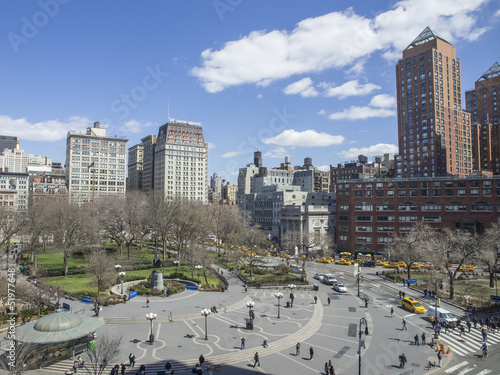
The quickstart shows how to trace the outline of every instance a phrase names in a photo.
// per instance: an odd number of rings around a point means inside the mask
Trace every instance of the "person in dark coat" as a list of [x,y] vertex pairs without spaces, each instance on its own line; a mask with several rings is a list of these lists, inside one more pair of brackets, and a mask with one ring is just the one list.
[[254,363],[253,367],[255,368],[256,364],[259,368],[260,366],[260,364],[259,355],[257,351],[254,356]]
[[312,346],[311,346],[309,350],[310,356],[310,360],[312,360],[314,355],[314,350]]

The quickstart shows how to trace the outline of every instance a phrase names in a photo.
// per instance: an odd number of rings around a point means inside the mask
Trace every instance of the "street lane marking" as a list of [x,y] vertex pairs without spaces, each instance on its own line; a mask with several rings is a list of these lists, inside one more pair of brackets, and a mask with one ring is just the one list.
[[477,375],[486,375],[491,373],[493,371],[489,369],[485,369],[487,370],[484,370],[478,373]]
[[464,375],[474,370],[478,366],[476,365],[475,365],[472,367],[464,369],[457,373],[457,375]]
[[468,361],[464,361],[460,363],[446,370],[445,369],[445,373],[450,373],[464,366],[468,365],[469,362]]
[[411,313],[412,314],[408,314],[402,317],[406,319],[407,318],[415,315],[417,314]]

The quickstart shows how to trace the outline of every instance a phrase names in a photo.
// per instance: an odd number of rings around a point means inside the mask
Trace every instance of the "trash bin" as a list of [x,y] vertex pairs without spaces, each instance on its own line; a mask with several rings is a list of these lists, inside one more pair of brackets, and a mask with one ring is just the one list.
[[253,330],[253,322],[251,320],[247,319],[246,322],[246,329]]
[[154,334],[150,334],[149,339],[150,344],[153,344],[154,342]]
[[319,289],[318,285],[317,284],[313,284],[313,289],[314,291],[318,291]]
[[290,307],[290,303],[288,300],[286,303],[286,307],[289,308]]

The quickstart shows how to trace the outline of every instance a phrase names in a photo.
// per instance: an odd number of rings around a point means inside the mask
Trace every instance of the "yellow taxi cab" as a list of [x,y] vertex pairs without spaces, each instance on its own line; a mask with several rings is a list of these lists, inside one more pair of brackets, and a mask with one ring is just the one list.
[[360,264],[362,263],[362,260],[360,259],[356,259],[350,262],[353,264],[357,263]]
[[386,264],[385,267],[386,268],[399,268],[399,263],[397,262],[390,262]]
[[475,270],[474,266],[470,266],[464,265],[459,268],[460,271],[469,272],[474,272]]
[[398,263],[398,267],[403,268],[407,268],[407,264],[404,262],[398,262],[397,265]]
[[430,268],[434,267],[433,264],[427,263],[420,263],[419,266],[420,264],[420,268]]
[[414,263],[409,267],[412,269],[420,269],[421,267],[420,263],[416,263],[418,262]]
[[386,266],[387,264],[386,262],[379,260],[376,261],[376,266]]
[[408,310],[418,314],[427,312],[426,311],[426,309],[421,305],[419,301],[411,297],[406,297],[402,299],[402,306]]
[[335,261],[335,264],[344,265],[351,265],[352,263],[352,262],[348,260],[342,259],[343,260],[339,260]]

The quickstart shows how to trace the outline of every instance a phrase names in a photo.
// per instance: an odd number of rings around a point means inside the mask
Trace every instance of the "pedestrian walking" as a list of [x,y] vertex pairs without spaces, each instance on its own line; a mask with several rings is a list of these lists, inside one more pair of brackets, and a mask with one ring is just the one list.
[[329,374],[329,367],[328,362],[325,362],[324,369],[325,374],[329,375],[327,374]]
[[166,289],[167,297],[167,298],[170,297],[171,293],[170,289],[168,288]]
[[471,323],[472,322],[468,321],[467,321],[466,325],[467,323],[468,333],[470,333],[471,329]]
[[317,304],[318,298],[316,294],[314,297],[314,303]]
[[309,350],[310,356],[310,360],[312,361],[314,354],[314,350],[312,346],[311,346]]
[[400,364],[400,368],[404,370],[405,364],[407,361],[406,357],[404,353],[402,353],[399,357]]
[[168,371],[172,369],[172,366],[170,362],[168,360],[165,365],[165,370]]
[[437,355],[438,361],[438,367],[441,367],[442,363],[442,356],[441,351],[438,351]]
[[331,300],[329,296],[327,299],[327,303],[329,307],[330,306]]
[[483,344],[484,343],[485,343],[487,339],[487,333],[483,327],[481,334],[482,333]]
[[147,298],[146,303],[148,309],[149,307],[149,298]]
[[245,343],[246,339],[243,337],[241,337],[241,344],[240,348],[241,350],[245,349]]
[[333,365],[330,364],[329,369],[329,374],[331,375],[335,375],[335,369],[334,371]]
[[474,315],[473,322],[473,323],[475,330],[477,327],[477,319]]
[[406,323],[406,321],[403,317],[402,322],[402,329],[400,330],[407,330]]
[[462,325],[460,325],[460,336],[465,333],[465,327]]
[[414,345],[419,346],[420,346],[419,340],[419,336],[417,333],[414,337]]
[[394,309],[391,305],[390,315],[391,313],[391,318],[392,318],[394,313]]
[[368,298],[365,298],[364,300],[365,304],[365,308],[369,307],[368,306]]
[[405,298],[405,292],[403,290],[402,295],[402,297]]
[[163,289],[163,298],[166,298],[166,289]]
[[482,346],[481,347],[482,352],[481,359],[483,359],[487,357],[488,357],[488,348],[486,342],[483,342]]
[[129,357],[130,367],[134,368],[135,364],[135,355],[132,353],[130,353]]
[[421,337],[422,345],[426,345],[426,337],[425,333],[426,332],[422,333]]
[[300,344],[298,341],[295,347],[296,351],[295,356],[299,356],[300,354]]
[[256,364],[259,368],[260,366],[260,364],[259,355],[257,351],[254,356],[254,363],[253,367],[255,368]]
[[203,363],[205,362],[205,359],[202,353],[199,358],[199,362],[201,367],[203,367]]
[[399,291],[399,298],[402,298],[402,293],[403,292]]
[[124,375],[126,370],[126,365],[122,363],[121,364],[121,375]]

